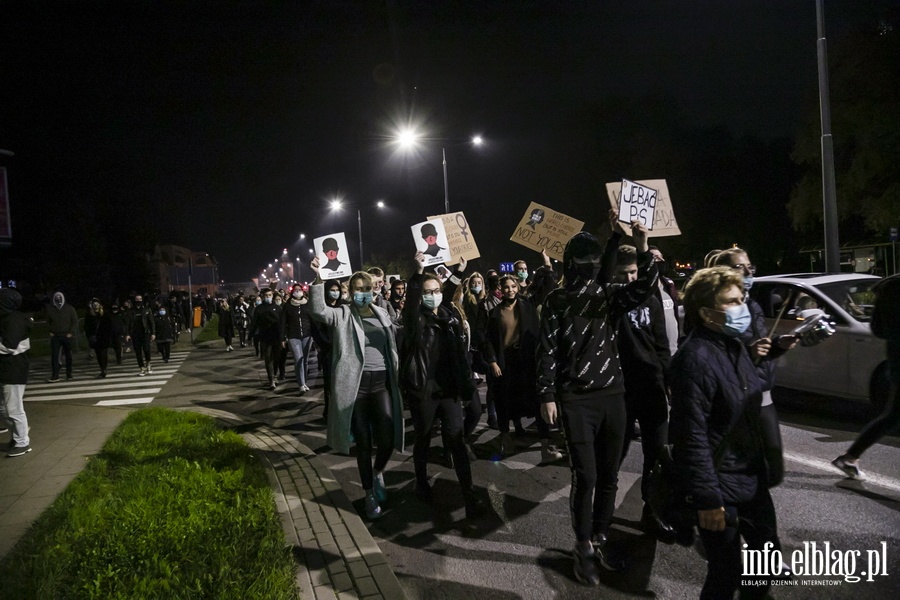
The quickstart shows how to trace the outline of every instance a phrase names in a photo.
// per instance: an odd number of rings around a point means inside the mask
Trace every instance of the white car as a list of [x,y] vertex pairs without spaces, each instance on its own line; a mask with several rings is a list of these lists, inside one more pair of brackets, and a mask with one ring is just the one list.
[[778,359],[775,377],[776,385],[809,392],[870,402],[878,412],[885,406],[889,392],[886,358],[886,342],[872,335],[870,323],[874,299],[873,288],[882,278],[863,274],[824,274],[809,273],[757,277],[749,294],[763,307],[769,333],[780,313],[780,319],[775,335],[787,333],[803,322],[801,311],[818,308],[825,312],[834,324],[835,334],[812,347],[798,346]]

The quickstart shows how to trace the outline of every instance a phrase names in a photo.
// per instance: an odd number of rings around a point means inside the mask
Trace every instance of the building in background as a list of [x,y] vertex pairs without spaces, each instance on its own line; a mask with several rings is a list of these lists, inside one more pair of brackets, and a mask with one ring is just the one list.
[[167,294],[173,291],[188,291],[189,276],[192,290],[194,294],[207,295],[215,295],[218,291],[220,283],[218,275],[218,263],[214,257],[205,252],[193,251],[183,247],[168,244],[155,246],[154,251],[149,260],[157,288],[162,294]]

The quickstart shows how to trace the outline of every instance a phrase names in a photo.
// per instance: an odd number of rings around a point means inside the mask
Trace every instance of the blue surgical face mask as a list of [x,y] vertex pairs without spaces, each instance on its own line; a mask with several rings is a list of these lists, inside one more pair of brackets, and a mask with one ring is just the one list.
[[743,288],[745,292],[749,292],[752,286],[755,278],[751,275],[745,275],[743,281]]
[[423,295],[422,298],[422,304],[429,309],[433,310],[436,306],[440,306],[442,299],[442,294],[438,292],[438,293]]
[[517,276],[521,281],[525,281],[526,280],[528,276],[528,272],[527,271],[523,271],[519,270],[521,271],[517,271]]
[[258,298],[255,302],[255,305],[258,306],[262,304],[262,301],[259,299]]
[[373,301],[374,297],[374,293],[370,291],[368,292],[353,292],[353,301],[356,306],[362,308],[367,306]]
[[330,298],[334,300],[336,300],[340,298],[342,293],[338,290],[330,290],[328,293]]
[[265,303],[270,304],[273,302],[273,298],[271,297],[266,297],[264,300]]
[[471,292],[475,294],[480,294],[483,288],[481,287],[483,286],[472,286],[471,288]]
[[751,315],[747,304],[744,303],[738,306],[732,306],[725,310],[725,323],[720,326],[723,333],[731,337],[737,337],[744,333],[748,328],[751,322]]
[[166,310],[159,310],[159,315],[163,316],[166,315]]

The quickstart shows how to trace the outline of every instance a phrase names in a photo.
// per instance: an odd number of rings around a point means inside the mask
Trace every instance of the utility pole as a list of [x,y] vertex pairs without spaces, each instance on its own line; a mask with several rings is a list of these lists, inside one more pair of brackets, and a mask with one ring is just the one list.
[[825,272],[830,273],[840,273],[840,259],[834,164],[834,153],[831,126],[827,53],[824,25],[824,0],[816,0],[817,18],[817,48],[821,129],[823,204],[824,239],[825,251]]

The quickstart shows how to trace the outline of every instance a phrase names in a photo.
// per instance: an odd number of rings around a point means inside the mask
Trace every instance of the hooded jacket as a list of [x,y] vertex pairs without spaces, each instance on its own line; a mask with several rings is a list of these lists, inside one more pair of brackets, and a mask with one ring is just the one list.
[[56,292],[53,296],[53,300],[46,310],[48,324],[51,334],[58,336],[76,335],[78,326],[78,317],[76,311],[71,305],[66,303],[64,296],[61,292]]
[[0,385],[26,385],[29,366],[27,351],[30,347],[29,332],[33,325],[32,319],[19,312],[22,302],[21,296],[16,290],[9,288],[1,288],[0,293]]
[[657,286],[657,269],[649,252],[638,253],[638,279],[625,285],[608,283],[613,272],[620,235],[614,233],[608,240],[598,267],[589,277],[580,271],[573,259],[601,253],[599,242],[588,232],[574,235],[567,245],[564,254],[565,287],[554,290],[547,298],[541,313],[541,338],[538,360],[538,391],[544,403],[577,399],[578,395],[596,394],[607,395],[624,393],[624,384],[616,343],[618,320],[652,296]]

